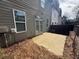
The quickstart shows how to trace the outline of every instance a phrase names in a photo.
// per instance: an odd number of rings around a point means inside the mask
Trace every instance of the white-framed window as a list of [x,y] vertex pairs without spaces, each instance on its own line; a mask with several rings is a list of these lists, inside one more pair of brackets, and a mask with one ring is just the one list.
[[45,6],[45,0],[41,0],[41,7],[44,8]]
[[23,11],[18,10],[14,9],[13,10],[14,21],[15,27],[15,32],[17,33],[26,32],[27,28],[26,23],[26,13]]

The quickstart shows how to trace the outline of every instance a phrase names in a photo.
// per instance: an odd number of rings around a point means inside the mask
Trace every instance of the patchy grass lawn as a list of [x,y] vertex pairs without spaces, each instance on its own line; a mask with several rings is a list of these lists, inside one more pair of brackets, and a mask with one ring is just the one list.
[[12,46],[1,50],[1,51],[5,51],[1,54],[0,59],[2,58],[3,59],[59,59],[59,57],[55,55],[51,52],[50,52],[45,48],[41,46],[39,46],[36,44],[31,40],[27,40],[22,42],[21,42]]

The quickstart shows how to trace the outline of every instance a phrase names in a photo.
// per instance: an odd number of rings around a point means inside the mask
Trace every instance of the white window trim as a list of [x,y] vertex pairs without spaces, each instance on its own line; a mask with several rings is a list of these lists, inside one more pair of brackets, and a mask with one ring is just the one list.
[[[27,24],[26,17],[26,13],[23,11],[25,15],[25,22],[16,21],[15,18],[15,12],[14,11],[20,11],[22,10],[13,9],[13,14],[14,21],[15,31],[16,33],[20,33],[27,32]],[[17,30],[16,23],[25,23],[25,31],[20,31],[18,32]]]

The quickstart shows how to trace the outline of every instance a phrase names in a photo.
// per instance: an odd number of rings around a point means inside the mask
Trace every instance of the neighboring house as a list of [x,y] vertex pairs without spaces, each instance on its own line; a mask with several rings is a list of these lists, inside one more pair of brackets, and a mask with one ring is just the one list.
[[[1,0],[0,3],[0,30],[1,36],[5,34],[3,33],[11,32],[7,34],[6,33],[5,38],[8,40],[5,42],[13,43],[24,39],[30,37],[32,37],[39,34],[44,32],[47,31],[49,26],[50,26],[51,22],[52,8],[52,0]],[[1,41],[1,37],[0,39]]]
[[52,24],[54,25],[58,24],[58,22],[59,16],[58,18],[59,14],[58,11],[56,9],[52,8],[53,12],[52,10]]
[[79,11],[77,11],[76,18],[74,20],[75,24],[74,22],[74,25],[79,25]]
[[59,7],[59,1],[57,0],[53,0],[53,4],[52,13],[52,19],[51,24],[56,25],[57,25],[61,24],[62,20],[61,17],[61,13],[62,13],[60,8]]

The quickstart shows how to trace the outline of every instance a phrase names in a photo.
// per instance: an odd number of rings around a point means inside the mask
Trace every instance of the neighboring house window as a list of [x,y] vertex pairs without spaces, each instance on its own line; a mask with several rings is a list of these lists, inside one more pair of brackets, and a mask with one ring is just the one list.
[[26,15],[24,11],[17,10],[13,10],[14,18],[15,27],[16,29],[15,28],[16,32],[25,32],[26,30]]
[[45,6],[45,0],[41,0],[41,7],[44,8]]

